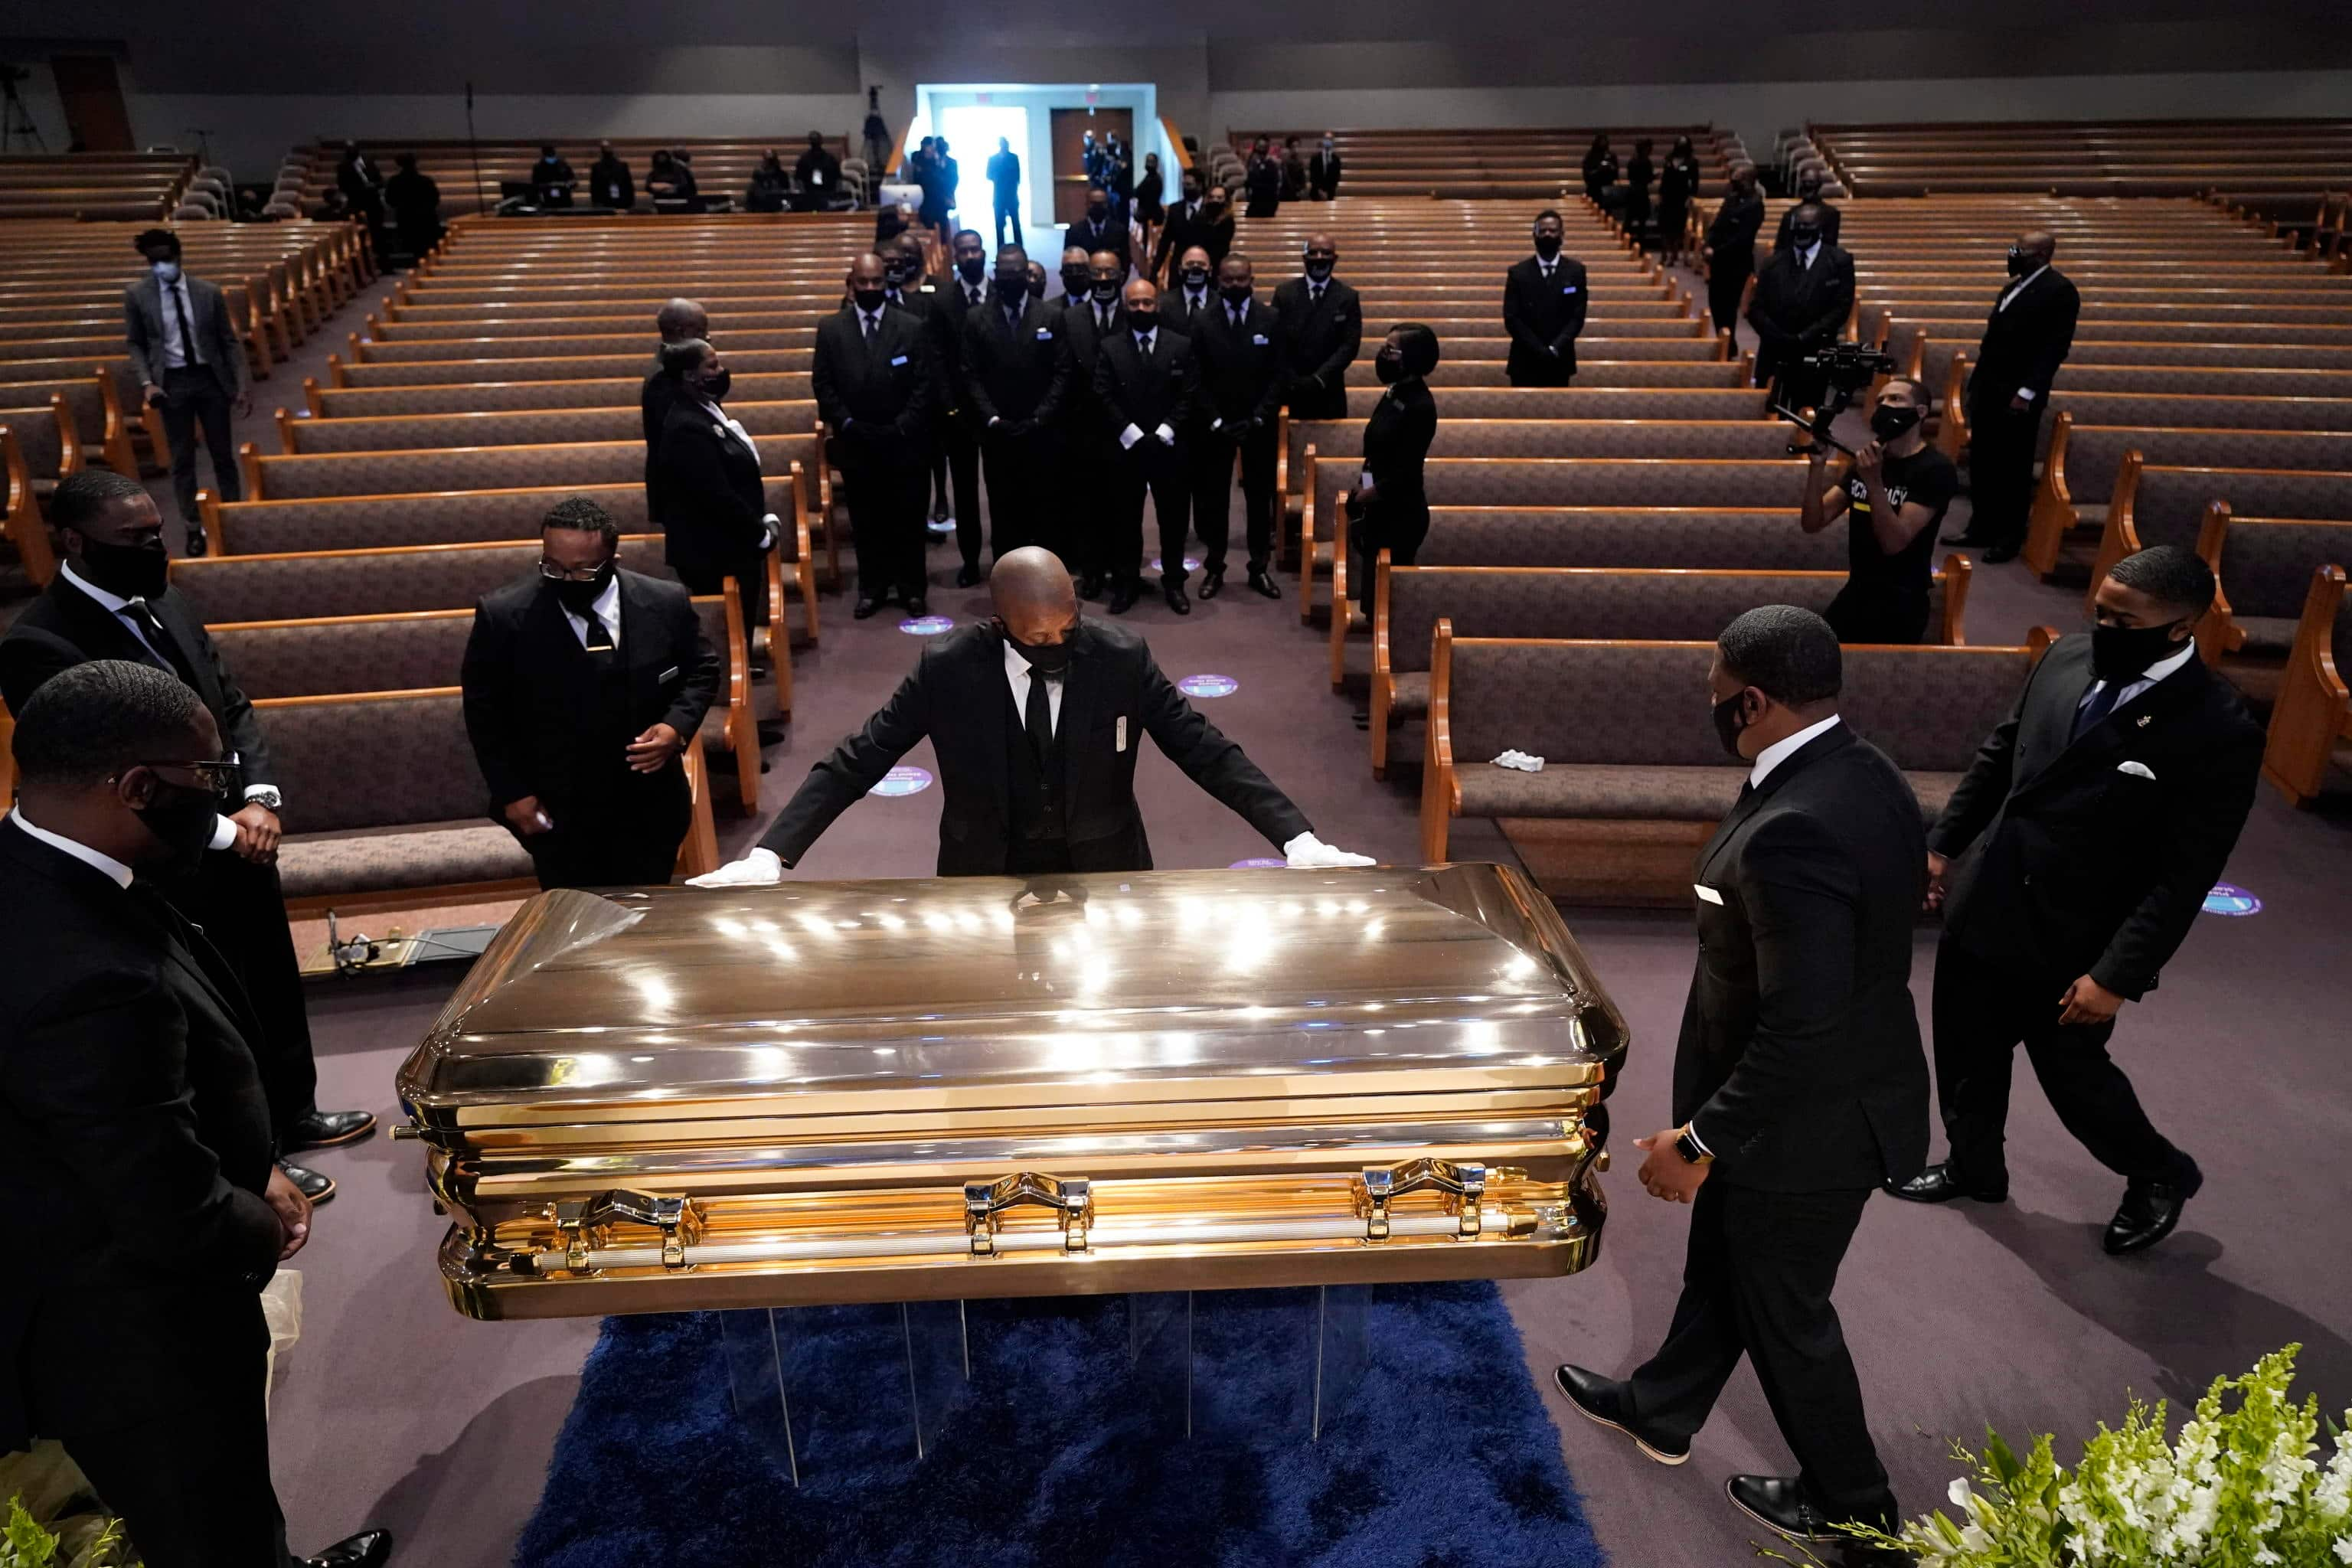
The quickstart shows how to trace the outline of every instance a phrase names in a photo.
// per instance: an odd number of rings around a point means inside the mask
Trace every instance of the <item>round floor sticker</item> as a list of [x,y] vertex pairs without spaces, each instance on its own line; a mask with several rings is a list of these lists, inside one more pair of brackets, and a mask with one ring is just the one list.
[[1232,863],[1229,868],[1286,868],[1287,861],[1280,858],[1252,858]]
[[1189,697],[1199,699],[1221,698],[1231,694],[1238,689],[1238,681],[1232,678],[1217,674],[1195,674],[1184,678],[1177,683],[1178,689]]
[[2244,889],[2223,882],[2213,887],[2205,897],[2202,906],[2203,912],[2231,917],[2243,917],[2260,912],[2263,906],[2260,899]]
[[921,767],[904,765],[891,768],[882,780],[871,788],[870,795],[895,797],[913,795],[928,788],[933,782],[933,774]]
[[956,622],[950,616],[928,615],[922,616],[902,619],[897,627],[903,634],[927,637],[941,634],[952,629]]
[[[1183,559],[1182,565],[1183,569],[1188,574],[1200,569],[1201,562],[1197,559],[1187,556]],[[1164,572],[1164,557],[1153,557],[1150,563],[1151,569],[1156,572]]]

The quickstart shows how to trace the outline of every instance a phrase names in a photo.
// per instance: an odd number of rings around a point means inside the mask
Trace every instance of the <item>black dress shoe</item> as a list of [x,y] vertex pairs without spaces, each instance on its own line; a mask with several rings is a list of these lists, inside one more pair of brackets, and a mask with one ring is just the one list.
[[281,1146],[286,1153],[352,1142],[368,1135],[374,1129],[376,1119],[373,1113],[362,1110],[326,1112],[314,1110],[295,1122],[289,1130]]
[[2176,1228],[2187,1201],[2202,1187],[2202,1172],[2191,1164],[2185,1174],[2167,1181],[2130,1184],[2120,1206],[2102,1235],[2103,1248],[2111,1256],[2123,1256],[2150,1248]]
[[1930,1165],[1907,1182],[1885,1184],[1889,1194],[1908,1201],[1926,1204],[1942,1204],[1964,1197],[1985,1203],[2003,1203],[2008,1195],[2005,1183],[1998,1186],[1971,1184],[1961,1180],[1948,1163]]
[[1272,580],[1268,573],[1263,570],[1251,570],[1248,574],[1248,586],[1261,596],[1272,600],[1279,600],[1282,595],[1278,587]]
[[333,1179],[322,1173],[282,1159],[278,1161],[278,1167],[314,1206],[331,1200],[338,1189]]
[[391,1531],[383,1530],[369,1530],[332,1544],[317,1555],[299,1560],[310,1568],[375,1568],[390,1560],[392,1546]]
[[1981,560],[1985,564],[2000,564],[2016,558],[2020,552],[2018,545],[2003,543],[1987,548],[1982,552]]
[[1198,597],[1205,602],[1216,598],[1222,591],[1224,574],[1219,570],[1205,570]]
[[1080,574],[1076,590],[1078,597],[1090,602],[1100,598],[1104,590],[1104,582],[1101,573],[1085,572]]
[[1790,1540],[1809,1542],[1835,1542],[1852,1539],[1834,1528],[1829,1517],[1803,1498],[1798,1482],[1790,1479],[1737,1474],[1727,1479],[1725,1490],[1735,1507],[1753,1520]]
[[1161,585],[1163,597],[1172,612],[1180,616],[1190,615],[1191,604],[1181,579],[1163,578]]
[[186,534],[186,554],[190,557],[204,557],[208,552],[208,539],[202,526],[189,525]]
[[852,612],[854,619],[864,620],[871,617],[881,608],[881,601],[872,596],[860,596],[856,603]]
[[982,580],[982,574],[977,564],[966,563],[959,569],[955,580],[956,585],[961,588],[968,588],[977,585]]
[[1132,584],[1122,582],[1110,588],[1108,601],[1106,607],[1108,614],[1115,616],[1125,614],[1136,603],[1136,595]]
[[1662,1465],[1679,1466],[1689,1458],[1689,1446],[1645,1437],[1632,1426],[1625,1406],[1625,1385],[1570,1363],[1557,1367],[1554,1379],[1566,1399],[1590,1421],[1627,1435],[1643,1454]]
[[904,596],[903,605],[907,615],[911,617],[923,617],[929,614],[927,598],[922,593],[917,593]]

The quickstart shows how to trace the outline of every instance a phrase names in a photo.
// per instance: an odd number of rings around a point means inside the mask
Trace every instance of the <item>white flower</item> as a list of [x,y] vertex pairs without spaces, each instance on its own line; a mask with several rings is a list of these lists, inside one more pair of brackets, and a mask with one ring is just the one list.
[[1957,1507],[1966,1510],[1971,1500],[1972,1493],[1969,1480],[1964,1477],[1957,1477],[1948,1484],[1948,1498]]

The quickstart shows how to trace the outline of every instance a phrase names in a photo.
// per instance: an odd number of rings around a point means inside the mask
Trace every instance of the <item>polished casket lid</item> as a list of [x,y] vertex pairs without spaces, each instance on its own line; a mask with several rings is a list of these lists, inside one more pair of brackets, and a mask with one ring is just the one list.
[[1189,871],[777,884],[764,889],[545,892],[524,905],[478,963],[398,1076],[403,1102],[424,1137],[446,1149],[563,1139],[562,1127],[748,1116],[853,1120],[866,1113],[1188,1101],[1213,1079],[1218,1100],[1596,1084],[1622,1060],[1627,1031],[1549,900],[1507,868],[1467,864],[1423,868]]

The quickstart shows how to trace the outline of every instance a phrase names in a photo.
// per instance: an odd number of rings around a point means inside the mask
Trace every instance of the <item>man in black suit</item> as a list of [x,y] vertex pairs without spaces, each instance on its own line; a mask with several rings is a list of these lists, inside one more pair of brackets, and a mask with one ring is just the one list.
[[965,397],[966,380],[962,362],[964,327],[968,315],[988,303],[987,252],[982,235],[966,227],[953,237],[953,272],[931,294],[929,323],[932,329],[932,354],[939,373],[940,437],[952,484],[953,513],[961,563],[955,582],[960,588],[978,584],[982,540],[980,479],[980,426]]
[[1188,337],[1194,335],[1197,323],[1213,314],[1216,305],[1216,272],[1204,247],[1194,246],[1187,247],[1179,258],[1178,268],[1160,301],[1163,324]]
[[1170,257],[1181,258],[1193,245],[1204,245],[1202,177],[1197,169],[1188,168],[1181,172],[1179,198],[1166,208],[1160,235],[1152,251],[1148,272],[1156,282],[1164,277]]
[[1994,564],[2014,558],[2024,540],[2034,487],[2033,469],[2040,422],[2055,376],[2068,355],[2079,315],[2080,297],[2075,286],[2052,265],[2056,244],[2053,235],[2037,230],[2021,236],[2007,255],[2011,279],[1996,301],[1976,354],[1967,389],[1972,513],[1965,532],[1945,542],[1985,548],[1984,560]]
[[1068,394],[1071,365],[1064,351],[1062,310],[1032,295],[1028,258],[1018,245],[1002,247],[996,256],[992,296],[985,306],[966,310],[962,331],[963,400],[978,427],[987,492],[992,557],[999,561],[1023,544],[1045,542],[1063,545],[1049,477],[1058,465],[1061,405]]
[[669,408],[678,391],[680,381],[664,372],[663,355],[675,345],[709,338],[709,319],[700,302],[684,298],[671,298],[656,312],[656,323],[659,339],[654,368],[641,384],[641,417],[646,448],[646,475],[648,521],[657,526],[663,521],[656,479],[660,444]]
[[1103,593],[1118,513],[1117,427],[1096,391],[1095,376],[1101,343],[1127,326],[1119,292],[1125,271],[1111,252],[1084,258],[1085,285],[1076,295],[1068,292],[1074,278],[1075,250],[1065,252],[1062,338],[1068,364],[1066,395],[1062,406],[1061,447],[1067,470],[1061,495],[1063,537],[1074,552],[1064,557],[1078,573],[1078,596],[1092,601]]
[[944,427],[950,396],[943,380],[937,310],[944,301],[944,289],[924,275],[928,258],[922,241],[910,231],[877,248],[885,268],[885,300],[891,308],[912,314],[920,323],[933,353],[934,381],[930,401],[930,426],[924,432],[923,445],[929,465],[930,487],[926,493],[935,497],[929,516],[931,532],[945,536],[956,519],[950,489]]
[[895,591],[911,616],[928,614],[924,562],[923,501],[928,486],[928,454],[936,373],[922,318],[889,305],[882,258],[869,252],[857,258],[846,278],[849,302],[817,327],[812,386],[828,432],[828,456],[845,481],[859,575],[855,617],[866,619]]
[[1719,637],[1710,679],[1716,728],[1727,750],[1753,765],[1737,804],[1696,861],[1695,889],[1701,950],[1674,1064],[1674,1127],[1635,1143],[1649,1152],[1639,1177],[1652,1195],[1694,1205],[1682,1294],[1660,1350],[1622,1383],[1571,1365],[1559,1368],[1558,1384],[1581,1415],[1626,1434],[1654,1461],[1677,1466],[1745,1353],[1801,1471],[1795,1479],[1737,1475],[1727,1485],[1733,1503],[1759,1523],[1798,1541],[1835,1542],[1837,1521],[1892,1528],[1896,1506],[1869,1435],[1856,1374],[1829,1297],[1872,1189],[1918,1171],[1927,1144],[1927,1076],[1909,987],[1913,926],[1926,885],[1921,814],[1906,780],[1882,752],[1839,721],[1840,651],[1834,631],[1811,611],[1773,605],[1738,616]]
[[2002,1201],[2008,1184],[2003,1148],[2013,1048],[2021,1039],[2046,1095],[2066,1129],[2128,1184],[2102,1243],[2115,1256],[2143,1250],[2167,1237],[2203,1180],[2196,1162],[2156,1131],[2107,1047],[2121,1005],[2152,990],[2222,870],[2251,808],[2266,738],[2234,690],[2200,659],[2191,632],[2214,600],[2213,574],[2191,551],[2161,545],[2120,560],[2096,589],[2094,631],[2059,640],[2036,666],[2012,712],[1990,736],[1928,838],[1930,897],[1946,910],[1933,1000],[1938,1097],[1950,1149],[1945,1161],[1893,1190],[1917,1202]]
[[1090,257],[1107,252],[1118,259],[1118,279],[1123,281],[1131,265],[1130,234],[1124,221],[1112,211],[1109,192],[1100,184],[1088,189],[1085,214],[1067,226],[1066,243],[1069,247],[1084,249]]
[[[237,972],[260,1026],[250,1041],[258,1058],[280,1153],[353,1142],[372,1131],[375,1117],[366,1110],[320,1111],[315,1101],[317,1073],[301,979],[277,868],[281,800],[262,726],[192,607],[170,584],[160,514],[143,485],[106,469],[90,467],[59,481],[47,507],[66,559],[44,593],[24,607],[0,643],[0,690],[13,713],[22,715],[37,689],[68,668],[95,659],[136,660],[173,674],[196,692],[223,738],[238,755],[243,774],[236,811],[216,819],[209,847],[188,873],[171,877],[163,889],[187,917],[202,924]],[[336,1184],[323,1173],[289,1164],[289,1173],[314,1203],[332,1197]]]
[[713,346],[698,338],[664,348],[664,374],[673,383],[663,426],[655,488],[662,501],[666,559],[692,595],[719,594],[729,577],[734,578],[747,631],[766,623],[768,552],[775,544],[782,524],[766,504],[760,454],[751,435],[724,410],[732,375]]
[[825,146],[823,132],[812,130],[807,136],[807,145],[795,164],[796,186],[792,203],[795,211],[829,211],[834,197],[841,192],[843,182],[840,160]]
[[1308,162],[1308,180],[1312,199],[1320,201],[1335,198],[1343,175],[1344,159],[1337,151],[1332,138],[1328,135],[1323,139],[1318,151]]
[[693,880],[698,887],[774,883],[785,866],[797,866],[819,836],[923,738],[932,740],[944,793],[937,872],[948,876],[1151,869],[1152,858],[1132,788],[1138,749],[1146,733],[1193,781],[1279,847],[1291,867],[1368,866],[1371,860],[1323,845],[1299,810],[1169,682],[1140,637],[1120,626],[1081,618],[1066,566],[1048,552],[1024,547],[999,561],[989,581],[995,620],[926,640],[918,666],[886,705],[816,766],[748,857]]
[[1818,209],[1821,237],[1832,246],[1838,245],[1842,227],[1842,212],[1836,205],[1821,199],[1823,179],[1821,171],[1816,169],[1808,171],[1798,180],[1797,203],[1782,210],[1776,231],[1774,248],[1784,248],[1791,243],[1790,231],[1797,211],[1809,205]]
[[[0,883],[9,889],[11,929],[0,968],[0,1180],[15,1202],[45,1220],[39,1255],[0,1274],[0,1452],[37,1433],[59,1439],[152,1568],[290,1568],[282,1515],[270,1482],[265,1388],[268,1333],[257,1293],[309,1237],[311,1205],[273,1162],[272,1117],[250,1042],[260,1028],[232,965],[141,876],[204,856],[216,815],[240,772],[205,704],[186,684],[150,664],[92,659],[58,675],[19,710],[13,742],[21,795],[0,831]],[[389,1535],[371,1531],[302,1562],[355,1568],[388,1559]]]
[[1310,235],[1305,246],[1303,276],[1286,280],[1276,289],[1273,302],[1282,329],[1286,382],[1286,395],[1292,419],[1331,419],[1347,417],[1346,371],[1359,353],[1363,331],[1360,297],[1350,285],[1333,277],[1339,252],[1329,234]]
[[1019,197],[1021,179],[1021,160],[1011,149],[1008,138],[1000,137],[998,151],[990,157],[985,169],[993,192],[993,212],[997,244],[1003,247],[1008,223],[1011,230],[1011,244],[1017,247],[1023,243]]
[[231,415],[248,416],[252,407],[247,355],[217,285],[184,275],[177,236],[168,229],[152,228],[139,235],[136,247],[150,263],[150,276],[128,287],[124,296],[126,345],[132,374],[142,385],[142,403],[160,411],[170,452],[174,495],[187,532],[188,554],[202,555],[207,548],[197,506],[195,434],[201,424],[217,500],[234,502],[241,498],[241,483],[232,436]]
[[1801,366],[1801,359],[1831,345],[1843,330],[1855,300],[1854,268],[1850,255],[1822,237],[1818,207],[1796,208],[1786,246],[1775,251],[1758,275],[1748,319],[1758,333],[1755,384],[1773,386],[1776,404],[1790,408],[1814,406],[1822,398],[1826,384],[1819,373]]
[[1220,268],[1217,293],[1196,319],[1191,336],[1200,370],[1199,394],[1194,403],[1188,478],[1193,526],[1203,546],[1202,600],[1219,596],[1226,569],[1231,492],[1236,455],[1239,458],[1244,496],[1248,586],[1261,596],[1277,600],[1281,594],[1270,576],[1276,513],[1276,422],[1284,385],[1280,323],[1274,311],[1254,299],[1254,273],[1246,257],[1231,256]]
[[683,585],[617,568],[619,526],[593,500],[576,496],[558,503],[542,521],[542,558],[535,571],[480,598],[460,671],[467,732],[490,795],[490,814],[530,852],[541,888],[633,886],[667,883],[690,822],[690,799],[680,753],[692,743],[720,682],[720,661]]
[[1764,214],[1753,164],[1741,163],[1729,170],[1727,193],[1705,232],[1701,251],[1707,279],[1711,320],[1717,332],[1736,331],[1740,304],[1748,279],[1755,270],[1754,248]]
[[1588,309],[1586,268],[1579,260],[1562,255],[1564,223],[1558,212],[1549,209],[1539,214],[1533,227],[1534,255],[1514,264],[1508,270],[1502,310],[1510,342],[1506,373],[1514,387],[1567,386],[1572,384],[1576,369],[1575,342],[1585,323]]
[[1161,553],[1161,591],[1168,606],[1179,616],[1190,613],[1183,553],[1189,532],[1189,496],[1184,447],[1196,394],[1198,365],[1190,339],[1159,326],[1158,289],[1147,279],[1136,279],[1125,289],[1125,327],[1102,341],[1096,365],[1095,389],[1120,452],[1112,461],[1114,521],[1106,555],[1110,585],[1109,614],[1124,614],[1142,590],[1142,513],[1147,489],[1155,510]]
[[598,161],[592,166],[589,180],[592,204],[597,207],[624,212],[632,210],[635,203],[635,181],[627,164],[616,155],[611,142],[600,142]]

